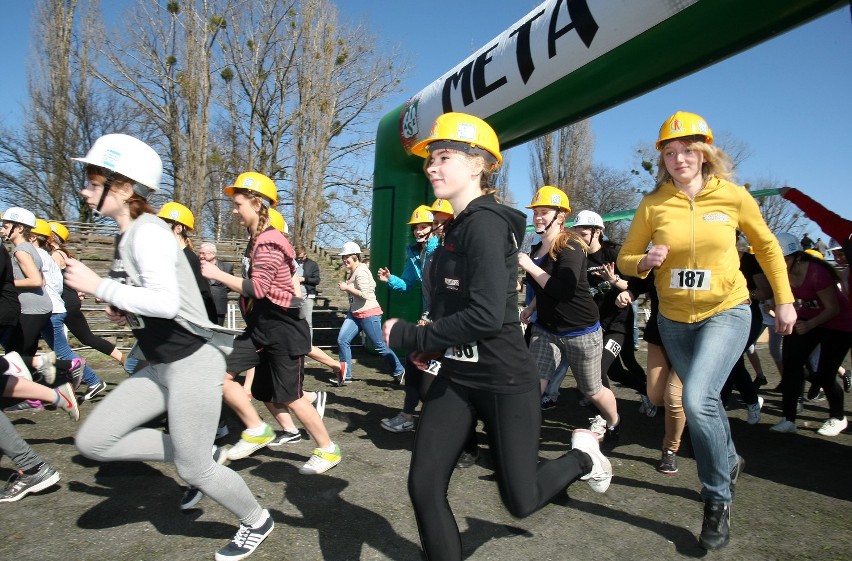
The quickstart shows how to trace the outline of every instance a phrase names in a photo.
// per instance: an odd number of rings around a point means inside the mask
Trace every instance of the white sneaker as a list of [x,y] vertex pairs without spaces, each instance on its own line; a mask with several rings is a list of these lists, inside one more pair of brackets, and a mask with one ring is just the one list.
[[784,419],[770,427],[770,431],[782,433],[797,433],[797,428],[795,423],[786,419]]
[[245,431],[242,432],[240,441],[228,450],[227,459],[232,461],[244,458],[250,455],[257,450],[266,446],[275,438],[275,431],[266,423],[262,435],[256,436],[251,435]]
[[41,362],[41,365],[36,369],[38,373],[40,373],[47,385],[53,385],[56,380],[56,369],[55,365],[56,361],[56,354],[53,350],[48,352],[37,355]]
[[9,367],[4,374],[23,378],[29,380],[33,380],[29,369],[18,352],[13,352],[6,353],[4,357],[9,364]]
[[335,445],[334,452],[327,452],[319,448],[314,449],[311,458],[299,469],[299,473],[308,475],[324,473],[341,462],[342,457],[340,451],[339,446]]
[[594,492],[604,493],[610,485],[613,474],[611,463],[600,451],[597,435],[591,431],[583,429],[578,429],[573,431],[571,444],[572,448],[584,452],[589,455],[593,463],[591,471],[580,479],[588,482]]
[[588,430],[596,435],[598,441],[602,441],[606,433],[607,426],[607,422],[601,415],[597,415],[597,416],[593,418],[589,418],[590,423],[590,427]]
[[758,400],[757,403],[748,405],[746,406],[747,412],[747,424],[757,424],[760,420],[761,410],[764,400],[762,397],[758,396]]
[[80,415],[79,408],[74,390],[70,383],[66,383],[61,386],[54,388],[55,391],[59,397],[59,402],[57,406],[66,412],[72,420],[76,422],[79,421]]
[[817,432],[822,435],[827,436],[836,436],[838,435],[847,428],[848,424],[847,418],[843,417],[842,419],[830,418],[827,420]]

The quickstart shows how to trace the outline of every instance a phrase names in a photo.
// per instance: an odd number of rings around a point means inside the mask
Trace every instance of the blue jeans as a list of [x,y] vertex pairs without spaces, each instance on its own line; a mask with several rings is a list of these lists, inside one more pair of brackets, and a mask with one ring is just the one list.
[[683,383],[683,406],[687,418],[700,480],[703,486],[702,495],[705,501],[731,503],[730,472],[738,460],[732,439],[727,416],[720,395],[723,386],[733,366],[745,347],[751,323],[751,314],[748,304],[741,304],[696,323],[677,322],[659,315],[658,324],[663,344],[674,369]]
[[351,364],[352,360],[351,349],[351,341],[363,330],[366,336],[370,340],[378,354],[382,356],[393,370],[394,376],[398,376],[404,372],[404,368],[395,353],[384,344],[381,332],[381,316],[373,316],[365,318],[355,318],[349,311],[341,327],[337,341],[339,349],[340,361],[346,363],[347,380],[351,378]]
[[[45,326],[42,330],[41,335],[55,353],[58,359],[69,360],[76,358],[80,358],[71,348],[64,331],[64,325],[65,313],[52,313],[50,319],[50,324]],[[88,386],[99,384],[101,380],[87,364],[84,369],[83,378],[83,382]]]

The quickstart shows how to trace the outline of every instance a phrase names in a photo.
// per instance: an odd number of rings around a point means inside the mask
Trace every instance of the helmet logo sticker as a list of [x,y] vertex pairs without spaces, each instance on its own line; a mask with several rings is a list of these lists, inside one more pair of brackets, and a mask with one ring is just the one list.
[[559,206],[561,203],[561,198],[559,194],[553,194],[552,193],[550,202],[555,206]]
[[250,177],[246,177],[248,178],[244,178],[242,186],[245,187],[252,187],[254,184],[254,179]]
[[703,121],[699,121],[694,125],[696,126],[698,130],[697,132],[701,134],[706,136],[708,133],[708,128],[707,124]]
[[472,124],[466,123],[459,123],[457,127],[456,139],[460,141],[468,141],[472,142],[476,140],[476,126]]
[[180,217],[180,212],[177,210],[173,210],[169,212],[169,218],[173,220],[178,220]]
[[113,149],[107,149],[103,155],[103,159],[101,165],[109,169],[115,169],[119,160],[122,158],[121,153]]
[[683,130],[683,122],[679,119],[673,119],[671,123],[671,130],[674,132],[679,132]]

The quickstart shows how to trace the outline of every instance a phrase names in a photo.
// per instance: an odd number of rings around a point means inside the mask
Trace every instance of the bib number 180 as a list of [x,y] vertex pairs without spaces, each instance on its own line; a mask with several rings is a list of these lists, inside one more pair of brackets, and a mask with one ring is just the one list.
[[711,270],[705,270],[677,269],[671,269],[671,275],[670,288],[692,290],[710,290]]

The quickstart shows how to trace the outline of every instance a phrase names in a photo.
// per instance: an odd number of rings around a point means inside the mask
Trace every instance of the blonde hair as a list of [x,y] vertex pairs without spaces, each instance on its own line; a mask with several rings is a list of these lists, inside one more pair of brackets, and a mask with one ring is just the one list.
[[564,230],[556,237],[549,250],[548,253],[551,259],[555,261],[559,253],[566,249],[573,250],[572,241],[578,242],[582,250],[585,254],[589,254],[589,247],[582,238],[570,229]]
[[681,141],[687,144],[688,149],[699,152],[703,155],[702,174],[705,183],[712,175],[729,181],[733,175],[733,165],[730,157],[725,151],[718,147],[704,142],[704,137],[696,136],[695,137],[677,138],[665,143],[661,148],[657,164],[658,169],[656,186],[652,192],[656,192],[665,183],[673,179],[665,166],[664,155],[666,146],[672,142]]

